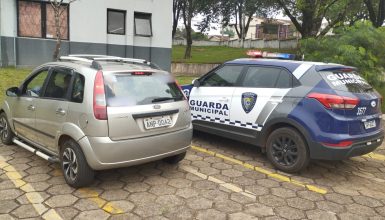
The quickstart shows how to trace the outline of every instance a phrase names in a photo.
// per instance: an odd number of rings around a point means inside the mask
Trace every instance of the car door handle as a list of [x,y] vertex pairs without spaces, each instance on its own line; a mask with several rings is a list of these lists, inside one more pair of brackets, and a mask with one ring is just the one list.
[[31,111],[35,111],[36,108],[34,107],[36,106],[30,105],[26,108]]
[[229,99],[225,97],[221,97],[223,98],[219,99],[220,102],[228,102],[229,100]]
[[60,108],[59,107],[56,111],[56,114],[63,115],[67,114],[66,113],[66,111],[64,109]]

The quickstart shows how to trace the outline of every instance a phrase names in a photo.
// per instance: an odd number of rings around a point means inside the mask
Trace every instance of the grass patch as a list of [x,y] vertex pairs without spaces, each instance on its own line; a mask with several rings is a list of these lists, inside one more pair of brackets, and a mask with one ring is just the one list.
[[[251,49],[239,48],[235,48],[223,46],[201,46],[203,47],[193,46],[192,49],[192,59],[184,59],[185,46],[173,46],[172,51],[172,62],[187,63],[205,63],[203,64],[212,63],[223,63],[227,61],[232,60],[239,58],[247,58],[246,52]],[[289,49],[259,49],[264,51],[275,52],[290,53],[295,54],[297,50]]]
[[199,77],[191,76],[176,76],[176,78],[178,82],[180,85],[184,85],[191,84],[194,79],[198,78]]
[[0,99],[1,103],[3,102],[5,94],[6,89],[11,88],[9,87],[19,86],[21,83],[31,71],[31,69],[27,69],[9,68],[0,68]]

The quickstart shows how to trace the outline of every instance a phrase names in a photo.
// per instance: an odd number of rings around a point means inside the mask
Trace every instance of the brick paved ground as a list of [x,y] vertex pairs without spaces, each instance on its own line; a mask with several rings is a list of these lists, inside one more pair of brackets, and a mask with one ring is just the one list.
[[[57,164],[52,164],[16,146],[0,146],[0,219],[33,219],[37,218],[88,219],[243,219],[385,219],[385,156],[385,144],[379,148],[373,158],[359,157],[339,162],[319,161],[312,162],[307,170],[299,174],[291,176],[274,170],[260,151],[248,145],[204,134],[198,132],[193,141],[194,148],[189,151],[186,159],[177,166],[156,162],[128,168],[98,172],[94,186],[76,190],[66,185]],[[210,150],[204,153],[202,148]]]

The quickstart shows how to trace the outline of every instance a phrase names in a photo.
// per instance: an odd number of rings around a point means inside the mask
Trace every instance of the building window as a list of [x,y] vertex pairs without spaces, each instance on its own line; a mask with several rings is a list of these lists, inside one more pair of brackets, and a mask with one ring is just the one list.
[[134,19],[135,35],[144,36],[152,36],[152,29],[151,18],[151,14],[147,13],[143,13],[135,12],[134,15]]
[[[18,0],[18,36],[23,37],[48,38],[56,38],[55,18],[54,13],[52,6],[49,2]],[[60,9],[62,11],[60,19],[60,31],[61,39],[68,40],[69,38],[69,22],[68,15],[69,17],[68,8],[69,8],[67,4],[63,4]]]
[[125,35],[126,25],[126,11],[111,9],[107,9],[107,33],[110,34],[114,34]]

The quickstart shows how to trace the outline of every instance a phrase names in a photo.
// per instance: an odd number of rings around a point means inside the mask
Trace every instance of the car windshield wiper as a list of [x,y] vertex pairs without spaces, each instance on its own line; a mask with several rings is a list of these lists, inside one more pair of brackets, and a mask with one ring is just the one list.
[[160,102],[164,101],[173,100],[177,99],[174,97],[160,97],[158,98],[154,98],[152,101],[152,103]]

